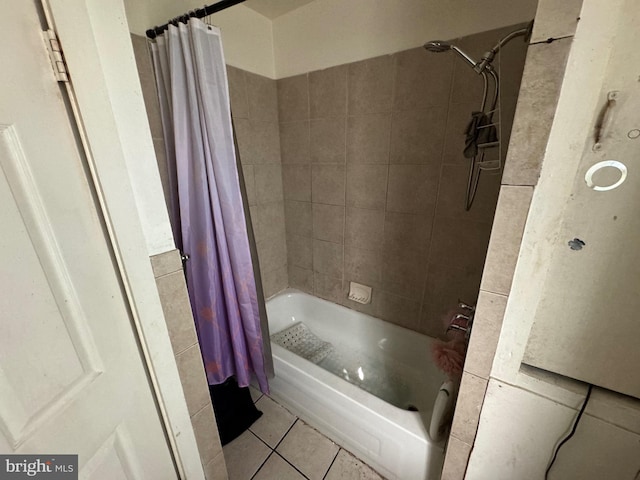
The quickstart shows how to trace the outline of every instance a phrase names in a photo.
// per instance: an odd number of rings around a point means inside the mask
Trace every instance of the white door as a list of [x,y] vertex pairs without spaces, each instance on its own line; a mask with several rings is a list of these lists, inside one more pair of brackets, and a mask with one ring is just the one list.
[[28,453],[79,454],[80,478],[105,479],[176,479],[175,469],[103,226],[61,90],[54,77],[41,34],[37,0],[0,0],[0,161],[0,453]]

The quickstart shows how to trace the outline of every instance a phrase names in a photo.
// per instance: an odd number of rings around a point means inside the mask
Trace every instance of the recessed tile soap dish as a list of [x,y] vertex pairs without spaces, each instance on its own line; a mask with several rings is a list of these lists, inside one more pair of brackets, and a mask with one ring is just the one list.
[[353,282],[350,282],[350,288],[348,298],[353,301],[363,304],[367,304],[371,303],[371,297],[372,289],[371,287]]

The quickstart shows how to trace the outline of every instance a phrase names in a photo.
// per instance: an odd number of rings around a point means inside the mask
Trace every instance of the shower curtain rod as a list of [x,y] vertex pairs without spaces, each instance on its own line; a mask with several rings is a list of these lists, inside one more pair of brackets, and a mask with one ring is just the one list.
[[171,24],[175,25],[179,22],[186,23],[189,18],[202,18],[212,14],[226,9],[240,3],[244,2],[246,0],[221,0],[214,4],[190,11],[182,15],[169,20],[166,25],[156,26],[146,31],[146,36],[150,39],[154,39],[158,35],[162,34],[168,27]]

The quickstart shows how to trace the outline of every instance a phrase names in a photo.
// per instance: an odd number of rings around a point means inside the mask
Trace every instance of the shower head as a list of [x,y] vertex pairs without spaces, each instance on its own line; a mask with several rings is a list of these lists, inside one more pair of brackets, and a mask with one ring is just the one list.
[[424,48],[428,51],[434,53],[438,53],[445,52],[451,50],[458,54],[461,57],[468,63],[469,63],[472,68],[476,68],[477,62],[458,47],[446,41],[438,40],[433,40],[435,41],[430,41],[424,44]]
[[452,49],[452,45],[448,42],[439,40],[433,40],[435,41],[430,41],[424,44],[424,48],[429,51],[433,53],[439,53],[447,51]]

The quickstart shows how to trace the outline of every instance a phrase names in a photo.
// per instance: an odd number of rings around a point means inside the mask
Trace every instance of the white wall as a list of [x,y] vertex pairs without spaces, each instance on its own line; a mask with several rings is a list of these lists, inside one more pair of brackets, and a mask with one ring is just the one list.
[[276,78],[282,78],[306,72],[395,52],[419,46],[432,39],[450,39],[531,20],[535,15],[537,0],[366,0],[317,0],[275,19],[273,23]]
[[[271,78],[275,78],[272,27],[272,21],[251,9],[242,5],[237,5],[226,10],[211,16],[212,22],[221,29],[226,60],[226,63],[251,72]],[[211,0],[124,0],[129,28],[132,33],[144,36],[147,29],[166,23],[169,19],[187,12],[192,9],[201,8],[206,3],[211,3]]]
[[[306,72],[395,52],[418,46],[430,39],[449,39],[531,20],[535,14],[537,0],[348,0],[317,0],[277,18],[273,22],[248,7],[238,5],[212,16],[213,23],[221,28],[227,63],[236,67],[271,78],[282,78]],[[142,35],[150,27],[164,23],[169,19],[203,5],[203,0],[124,0],[131,33]]]

